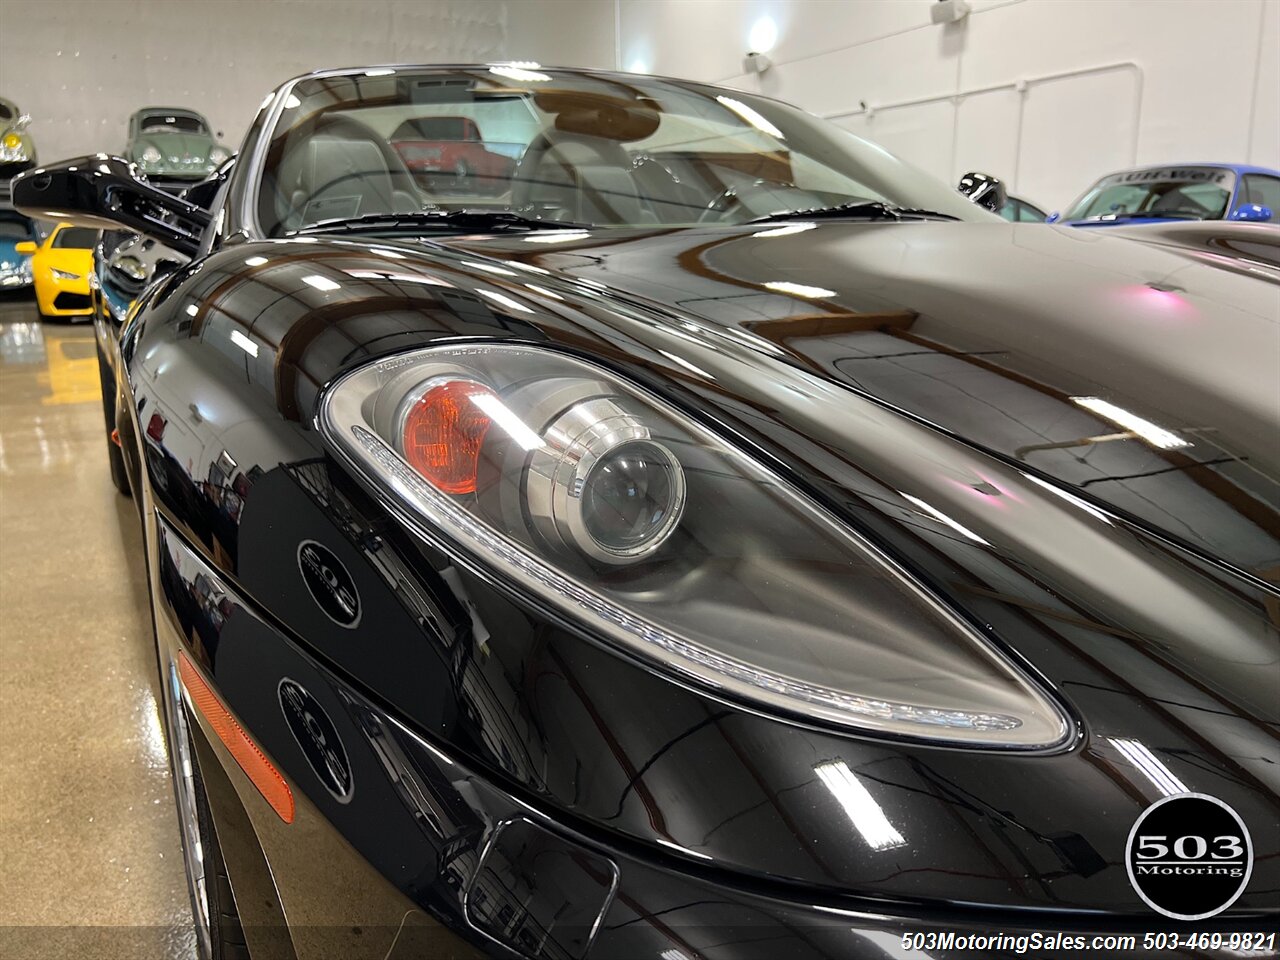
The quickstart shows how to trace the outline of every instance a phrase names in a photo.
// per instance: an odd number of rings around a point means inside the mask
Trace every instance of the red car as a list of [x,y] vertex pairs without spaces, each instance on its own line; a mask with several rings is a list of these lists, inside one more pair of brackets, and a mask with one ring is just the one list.
[[515,164],[515,159],[487,149],[480,130],[474,120],[461,116],[431,116],[404,121],[391,135],[390,141],[412,174],[425,186],[436,189],[445,187],[500,194],[508,186]]

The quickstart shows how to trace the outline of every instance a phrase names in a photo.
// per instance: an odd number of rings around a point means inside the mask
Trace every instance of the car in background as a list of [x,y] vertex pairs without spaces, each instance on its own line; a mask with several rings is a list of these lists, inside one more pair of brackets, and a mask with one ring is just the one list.
[[489,149],[476,121],[466,116],[424,116],[403,121],[392,133],[389,140],[407,167],[421,185],[430,189],[472,190],[476,192],[501,193],[508,187],[516,162],[514,157]]
[[130,117],[125,157],[135,163],[145,177],[160,188],[175,192],[180,191],[206,178],[233,155],[230,149],[218,143],[206,119],[194,110],[172,107],[145,107]]
[[1031,222],[1044,223],[1047,218],[1047,213],[1037,206],[1022,198],[1010,196],[997,212],[1004,219],[1013,222]]
[[41,244],[31,240],[17,243],[16,252],[31,256],[31,268],[38,311],[43,319],[59,318],[89,319],[93,312],[91,293],[91,277],[93,273],[93,250],[98,241],[99,230],[60,221]]
[[1063,212],[1050,214],[1047,222],[1089,227],[1180,220],[1228,220],[1252,222],[1271,222],[1280,212],[1280,170],[1248,165],[1207,163],[1203,164],[1165,164],[1122,171],[1102,177]]
[[0,180],[4,180],[3,189],[7,194],[8,187],[7,180],[13,176],[36,165],[37,159],[36,148],[27,128],[31,120],[30,116],[22,113],[15,103],[0,96]]
[[26,243],[34,243],[38,237],[33,220],[11,209],[0,209],[0,290],[24,289],[32,285],[31,254],[19,252],[18,247]]

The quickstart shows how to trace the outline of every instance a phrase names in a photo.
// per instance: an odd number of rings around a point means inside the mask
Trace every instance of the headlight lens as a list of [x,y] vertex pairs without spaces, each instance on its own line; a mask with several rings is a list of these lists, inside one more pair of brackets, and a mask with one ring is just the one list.
[[321,399],[320,429],[366,479],[407,504],[407,519],[459,561],[497,572],[609,643],[718,696],[742,700],[797,719],[910,738],[987,747],[1042,748],[1063,744],[1071,728],[1062,711],[1036,684],[891,558],[743,453],[663,401],[596,365],[553,352],[514,344],[437,347],[376,362],[339,379]]
[[75,281],[81,279],[81,275],[76,273],[62,270],[55,268],[51,268],[52,275],[56,279],[71,281]]
[[210,149],[209,157],[209,161],[216,167],[224,163],[230,156],[230,152],[224,148],[217,146]]
[[162,155],[159,149],[153,145],[149,145],[142,150],[141,158],[144,163],[159,163],[162,159]]

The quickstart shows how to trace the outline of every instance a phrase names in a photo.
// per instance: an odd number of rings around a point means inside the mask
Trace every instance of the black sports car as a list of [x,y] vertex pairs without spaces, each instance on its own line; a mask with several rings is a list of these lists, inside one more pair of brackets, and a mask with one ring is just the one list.
[[[334,70],[289,81],[266,101],[209,209],[147,187],[126,163],[99,155],[29,172],[14,182],[17,206],[49,216],[142,232],[191,260],[143,289],[103,365],[116,399],[106,422],[145,527],[167,727],[201,949],[209,957],[458,957],[754,960],[758,958],[1268,955],[1280,915],[1280,455],[1277,383],[1280,270],[1274,230],[1215,224],[1212,235],[1099,233],[1007,223],[871,144],[774,100],[690,82],[501,65]],[[503,143],[525,143],[505,189],[457,198],[423,193],[386,137],[408,118],[465,115]]]

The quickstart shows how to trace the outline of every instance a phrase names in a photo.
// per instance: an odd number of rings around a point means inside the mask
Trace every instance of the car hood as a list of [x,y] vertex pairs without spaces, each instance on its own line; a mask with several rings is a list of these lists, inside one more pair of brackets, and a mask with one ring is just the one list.
[[1280,324],[1280,271],[1246,242],[1200,251],[1141,243],[1133,236],[1036,225],[929,223],[825,223],[688,230],[642,235],[554,236],[462,242],[467,249],[577,278],[734,339],[919,418],[1030,472],[1067,484],[1078,494],[1261,579],[1280,581]]
[[[1241,910],[1274,909],[1280,793],[1275,767],[1280,604],[1255,581],[1276,555],[1266,430],[1277,420],[1264,395],[1275,350],[1275,285],[1266,276],[1219,270],[1187,247],[1140,244],[1119,233],[1003,223],[833,223],[540,233],[450,239],[353,235],[229,244],[155,285],[122,343],[138,405],[147,402],[149,461],[167,463],[155,497],[243,590],[313,652],[379,695],[399,719],[497,777],[550,813],[705,864],[820,889],[888,898],[1146,913],[1122,867],[1126,838],[1140,812],[1165,793],[1185,787],[1230,802],[1253,831],[1258,862]],[[761,459],[884,548],[1044,682],[1078,725],[1078,740],[1040,753],[954,750],[790,723],[685,684],[510,601],[480,567],[441,574],[391,497],[369,499],[314,434],[314,413],[326,384],[375,357],[476,338],[508,339],[586,355],[664,396]],[[321,612],[300,582],[283,581],[303,537],[324,538],[354,577],[368,614],[356,635]],[[484,645],[455,651],[471,664],[443,721],[437,655],[418,596],[456,599],[459,634]],[[1070,398],[1099,397],[1193,443],[1170,451],[1132,437],[1063,444],[1126,432]],[[209,450],[220,450],[256,479],[234,522],[206,496]],[[186,431],[162,429],[195,397],[210,418],[189,448]],[[765,648],[789,631],[781,618],[745,624]],[[855,775],[866,789],[828,789],[818,768]],[[1251,574],[1224,571],[1224,554]],[[206,304],[194,323],[191,295]]]
[[93,251],[88,249],[74,248],[52,248],[38,251],[42,267],[54,268],[76,273],[83,277],[87,275],[93,271]]

